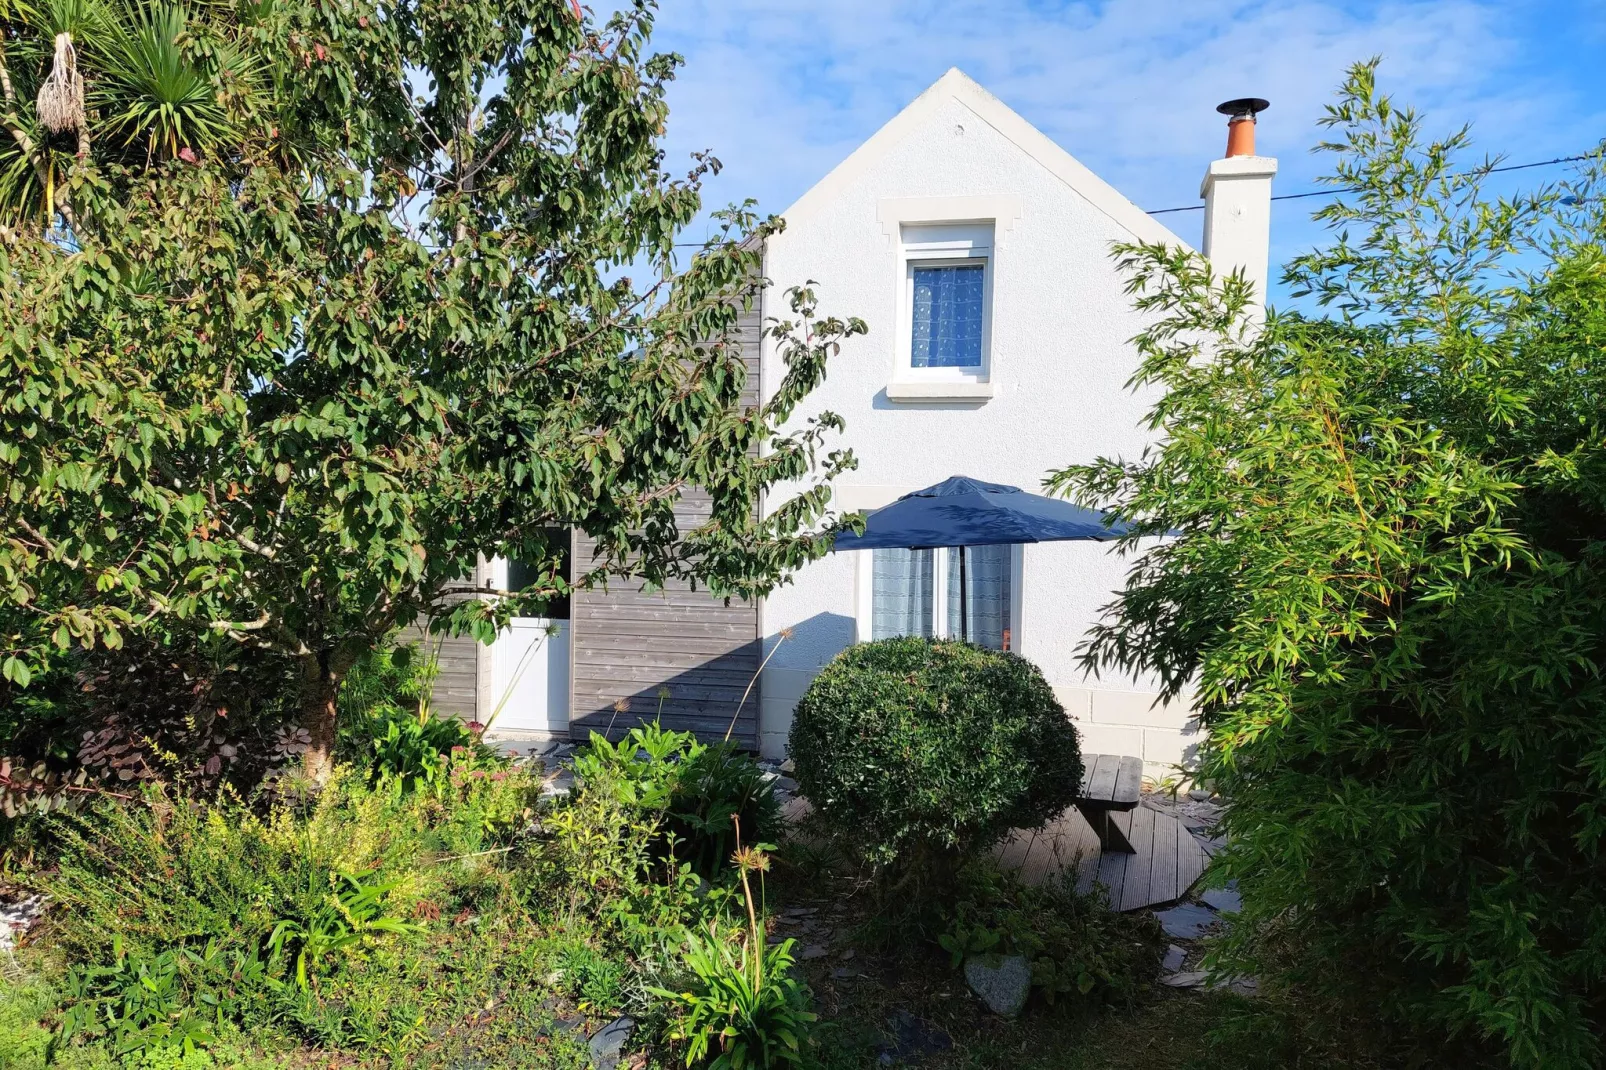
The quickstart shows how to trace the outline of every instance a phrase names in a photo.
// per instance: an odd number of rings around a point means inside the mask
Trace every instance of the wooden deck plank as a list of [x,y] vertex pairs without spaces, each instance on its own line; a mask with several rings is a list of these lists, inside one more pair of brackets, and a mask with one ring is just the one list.
[[1108,851],[1099,856],[1095,881],[1107,890],[1111,907],[1119,910],[1124,885],[1127,866],[1132,856],[1119,852]]
[[1193,836],[1177,820],[1178,836],[1176,891],[1176,898],[1186,894],[1203,873],[1209,862],[1209,855]]
[[1141,805],[1134,811],[1113,813],[1109,816],[1120,821],[1136,853],[1130,854],[1114,851],[1101,852],[1093,829],[1075,807],[1068,808],[1061,816],[1039,830],[1017,830],[993,851],[1001,866],[1017,871],[1025,882],[1038,885],[1052,879],[1074,879],[1079,892],[1089,893],[1097,883],[1106,886],[1112,908],[1127,911],[1174,902],[1187,892],[1209,863],[1207,853],[1175,817]]
[[[1134,853],[1128,858],[1124,884],[1117,909],[1124,910],[1138,909],[1152,901],[1148,897],[1151,891],[1150,880],[1155,858],[1154,845],[1157,815],[1150,808],[1140,806],[1124,815],[1129,819],[1128,838]],[[1112,894],[1112,903],[1117,900]]]
[[1152,846],[1154,860],[1150,881],[1150,901],[1156,903],[1170,902],[1178,897],[1177,886],[1179,836],[1188,837],[1179,822],[1168,815],[1158,815],[1165,820],[1156,823]]

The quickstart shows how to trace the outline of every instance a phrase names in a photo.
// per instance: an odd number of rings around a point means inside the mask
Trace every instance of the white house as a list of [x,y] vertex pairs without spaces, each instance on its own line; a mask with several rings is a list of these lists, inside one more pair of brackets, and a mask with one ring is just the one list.
[[[872,509],[955,474],[1037,491],[1048,471],[1101,456],[1136,456],[1147,442],[1140,421],[1154,399],[1127,388],[1138,358],[1129,341],[1142,327],[1111,258],[1111,243],[1136,240],[1185,244],[961,72],[952,69],[786,211],[786,229],[765,246],[767,288],[744,318],[740,340],[750,371],[748,401],[770,396],[783,373],[771,339],[761,339],[763,319],[787,315],[786,288],[814,279],[823,310],[866,318],[872,331],[843,350],[797,420],[828,409],[842,415],[860,468],[838,482],[835,505],[844,510]],[[760,605],[729,605],[683,585],[653,594],[627,589],[577,591],[536,618],[519,621],[488,649],[462,639],[441,644],[436,708],[494,725],[505,738],[583,737],[592,729],[616,736],[642,720],[734,739],[774,757],[784,753],[795,702],[818,671],[850,643],[897,634],[953,635],[958,629],[958,570],[949,551],[840,552],[805,568]],[[1086,751],[1141,756],[1155,775],[1188,759],[1192,730],[1186,704],[1159,705],[1151,681],[1085,676],[1076,649],[1124,579],[1127,564],[1099,542],[970,549],[967,598],[972,640],[1017,651],[1040,666],[1080,728]],[[1253,155],[1253,110],[1231,117],[1228,157],[1209,164],[1203,185],[1204,250],[1222,271],[1240,267],[1264,290],[1267,268],[1270,187],[1276,161]],[[518,563],[485,564],[477,578],[493,589],[519,588]],[[676,507],[685,522],[696,523],[699,507],[691,495]],[[590,545],[578,535],[570,546],[576,563],[588,560]]]
[[[959,474],[1039,492],[1046,472],[1103,455],[1136,457],[1147,443],[1141,420],[1154,398],[1128,388],[1138,358],[1129,341],[1143,327],[1111,258],[1111,243],[1134,240],[1186,244],[956,68],[904,109],[785,212],[786,230],[766,245],[764,314],[783,315],[786,287],[814,279],[822,309],[862,316],[872,330],[838,358],[799,420],[828,409],[842,416],[860,468],[839,481],[835,504],[845,510],[878,508],[911,491]],[[968,572],[971,639],[1016,650],[1041,668],[1081,730],[1085,751],[1140,755],[1155,774],[1188,760],[1193,728],[1185,703],[1159,704],[1152,681],[1085,676],[1076,649],[1122,582],[1128,565],[1101,543],[1047,543],[971,549]],[[759,607],[759,628],[768,661],[762,675],[758,741],[767,756],[783,753],[795,703],[816,673],[848,644],[895,634],[957,634],[958,574],[953,553],[941,550],[842,552],[805,568]],[[1221,271],[1241,266],[1265,293],[1272,160],[1252,155],[1253,113],[1233,116],[1234,155],[1210,165],[1200,192],[1206,203],[1203,250]],[[783,373],[772,340],[764,340],[760,389],[771,390]]]

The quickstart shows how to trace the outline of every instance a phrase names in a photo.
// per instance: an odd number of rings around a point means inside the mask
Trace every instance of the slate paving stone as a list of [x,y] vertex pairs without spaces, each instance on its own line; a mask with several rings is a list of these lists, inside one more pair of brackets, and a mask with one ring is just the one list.
[[615,1070],[620,1061],[621,1054],[630,1037],[635,1025],[633,1018],[621,1017],[601,1027],[592,1035],[589,1042],[591,1064],[594,1070]]
[[1209,890],[1198,895],[1201,901],[1217,911],[1235,913],[1242,909],[1242,900],[1240,894],[1232,884],[1227,887]]
[[940,1028],[917,1017],[907,1010],[899,1009],[887,1020],[886,1038],[878,1047],[878,1064],[889,1065],[913,1057],[944,1052],[953,1048],[952,1038]]
[[1218,914],[1206,907],[1190,903],[1183,903],[1164,911],[1157,912],[1155,916],[1160,922],[1165,933],[1175,939],[1197,939],[1219,923]]
[[1188,988],[1203,987],[1209,975],[1204,971],[1173,972],[1160,978],[1162,984],[1176,988]]
[[1162,964],[1162,971],[1167,974],[1172,974],[1181,970],[1184,964],[1186,955],[1185,949],[1173,944],[1168,946]]
[[812,960],[822,958],[828,954],[828,950],[824,946],[818,945],[810,945],[801,953],[801,958],[805,960]]

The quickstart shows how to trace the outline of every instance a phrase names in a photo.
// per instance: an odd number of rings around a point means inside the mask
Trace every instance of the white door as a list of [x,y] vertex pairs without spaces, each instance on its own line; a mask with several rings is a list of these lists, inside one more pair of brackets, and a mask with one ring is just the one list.
[[492,730],[564,734],[568,728],[569,656],[569,621],[540,618],[513,618],[509,628],[500,634],[492,647]]
[[[491,646],[491,712],[486,722],[491,733],[502,732],[567,734],[569,713],[570,620],[553,617],[515,617]],[[519,579],[507,561],[498,558],[490,564],[490,581],[495,588],[507,590]]]

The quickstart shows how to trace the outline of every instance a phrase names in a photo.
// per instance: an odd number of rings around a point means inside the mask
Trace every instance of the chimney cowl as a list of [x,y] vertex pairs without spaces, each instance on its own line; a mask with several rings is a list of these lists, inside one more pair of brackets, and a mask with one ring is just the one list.
[[1255,144],[1254,131],[1258,113],[1269,108],[1269,101],[1262,98],[1238,98],[1221,103],[1215,110],[1229,117],[1228,125],[1229,131],[1226,157],[1255,156]]

